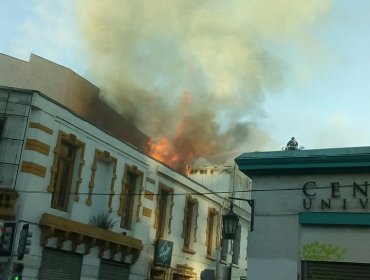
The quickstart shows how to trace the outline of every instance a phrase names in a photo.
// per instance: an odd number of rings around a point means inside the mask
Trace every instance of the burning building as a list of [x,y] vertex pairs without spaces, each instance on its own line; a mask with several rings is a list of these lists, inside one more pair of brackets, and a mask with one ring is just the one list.
[[[232,251],[227,240],[222,239],[221,217],[228,211],[231,203],[227,196],[240,197],[247,195],[248,181],[231,167],[216,168],[203,174],[218,174],[221,184],[196,178],[198,171],[188,169],[190,178],[154,158],[166,155],[165,163],[182,159],[160,148],[170,144],[165,140],[158,139],[158,155],[148,156],[145,152],[149,138],[99,99],[99,89],[70,70],[32,54],[30,62],[26,62],[0,54],[0,221],[15,241],[11,246],[1,246],[1,264],[0,279],[6,278],[11,266],[19,264],[11,256],[16,252],[20,229],[26,225],[33,234],[29,253],[19,260],[24,264],[23,277],[60,280],[85,278],[96,279],[118,275],[123,279],[155,279],[194,280],[205,277],[215,279],[238,279],[246,274],[246,255],[247,237],[251,221],[249,209],[243,201],[233,203],[235,212],[239,217],[238,234]],[[108,222],[108,227],[100,227],[103,221]]]
[[[330,6],[330,1],[320,0],[295,2],[283,0],[277,2],[272,0],[252,1],[236,0],[232,4],[226,1],[211,1],[181,0],[173,1],[159,0],[153,1],[106,0],[103,4],[98,1],[78,0],[76,6],[77,20],[81,38],[85,45],[92,77],[102,90],[101,94],[113,108],[150,137],[150,151],[160,160],[177,169],[183,170],[186,165],[193,164],[199,157],[204,158],[212,165],[224,164],[242,152],[265,149],[272,142],[267,132],[259,128],[255,120],[265,117],[260,106],[268,96],[282,91],[286,82],[292,80],[289,56],[297,57],[310,56],[316,49],[317,43],[311,29]],[[312,60],[318,60],[315,52]]]

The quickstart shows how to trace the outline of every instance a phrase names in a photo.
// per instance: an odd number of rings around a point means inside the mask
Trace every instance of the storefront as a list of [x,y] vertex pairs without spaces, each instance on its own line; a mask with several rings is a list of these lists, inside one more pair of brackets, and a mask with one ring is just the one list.
[[348,148],[245,153],[236,159],[239,169],[253,180],[252,198],[255,203],[254,230],[250,233],[248,243],[248,280],[259,280],[270,279],[278,280],[349,279],[370,279],[370,256],[369,252],[370,236],[370,203],[369,199],[370,169],[370,147]]

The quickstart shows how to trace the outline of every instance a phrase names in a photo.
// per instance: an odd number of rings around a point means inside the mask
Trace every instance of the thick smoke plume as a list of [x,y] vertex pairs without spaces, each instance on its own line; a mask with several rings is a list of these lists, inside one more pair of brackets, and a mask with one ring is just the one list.
[[152,138],[151,145],[164,146],[167,151],[154,151],[162,154],[164,161],[174,166],[189,163],[200,156],[214,163],[220,163],[244,151],[261,148],[269,140],[268,133],[259,130],[252,118],[267,94],[279,91],[286,81],[284,59],[273,50],[290,44],[306,53],[313,43],[309,30],[319,17],[328,10],[331,2],[324,0],[289,1],[285,0],[204,0],[150,0],[79,0],[77,5],[81,28],[90,48],[92,71],[105,99],[118,111]]

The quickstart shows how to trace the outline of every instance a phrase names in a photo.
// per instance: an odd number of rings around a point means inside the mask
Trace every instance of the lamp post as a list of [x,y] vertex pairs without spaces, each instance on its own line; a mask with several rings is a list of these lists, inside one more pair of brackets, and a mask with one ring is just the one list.
[[227,240],[234,240],[235,238],[236,233],[239,221],[239,216],[233,212],[233,204],[231,203],[229,212],[223,216],[223,238]]
[[[223,215],[222,219],[223,223],[223,238],[227,240],[234,240],[235,238],[239,222],[239,216],[233,212],[233,204],[231,203],[229,211],[227,214]],[[230,262],[228,279],[231,280],[232,274],[232,261]]]

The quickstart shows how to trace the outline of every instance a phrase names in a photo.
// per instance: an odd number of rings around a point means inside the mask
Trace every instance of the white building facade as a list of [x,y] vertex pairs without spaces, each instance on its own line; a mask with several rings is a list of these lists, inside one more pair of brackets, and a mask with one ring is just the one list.
[[286,280],[343,279],[370,279],[370,257],[368,253],[368,246],[370,242],[370,209],[368,188],[370,161],[370,147],[346,148],[246,153],[238,157],[236,161],[241,171],[251,177],[253,181],[252,198],[255,202],[254,230],[250,233],[248,243],[248,280]]
[[220,256],[220,261],[227,267],[221,266],[225,273],[229,275],[225,278],[232,279],[243,279],[246,275],[248,269],[246,260],[248,237],[249,231],[253,229],[253,221],[251,205],[251,189],[252,183],[251,179],[238,170],[236,164],[231,165],[227,165],[188,167],[188,177],[206,186],[210,190],[216,192],[226,200],[230,200],[233,205],[233,210],[239,217],[239,225],[235,240],[231,241],[226,240],[222,240]]
[[[230,202],[227,193],[234,196],[231,180],[223,186],[224,193],[219,193],[220,188],[204,185],[177,172],[157,161],[113,133],[105,131],[78,114],[84,107],[70,107],[59,103],[46,94],[33,90],[0,86],[0,93],[0,219],[15,223],[16,227],[12,257],[0,256],[0,277],[10,276],[14,263],[24,263],[23,279],[227,279],[244,277],[246,273],[246,256],[247,236],[250,225],[249,211],[242,202],[235,202],[234,210],[240,217],[239,239],[231,246],[222,245],[222,215],[229,210]],[[21,261],[17,261],[16,254],[20,230],[24,224],[28,224],[33,235],[29,253]],[[56,94],[63,102],[63,92]],[[240,183],[239,188],[246,190],[247,186]],[[239,196],[243,197],[243,192],[239,192]]]

